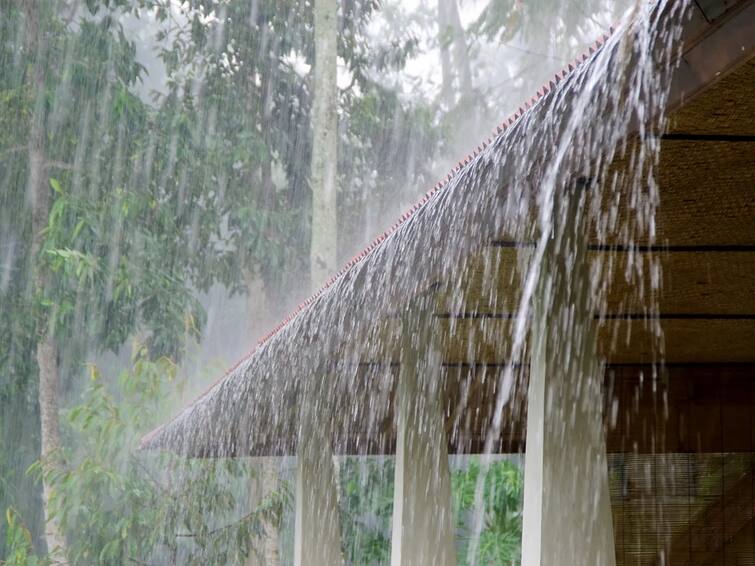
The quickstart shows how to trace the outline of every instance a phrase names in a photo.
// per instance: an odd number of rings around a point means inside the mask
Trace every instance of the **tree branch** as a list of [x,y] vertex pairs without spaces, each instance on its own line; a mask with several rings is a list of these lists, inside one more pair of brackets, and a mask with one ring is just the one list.
[[[207,536],[213,536],[221,532],[235,527],[247,522],[251,523],[253,520],[258,519],[264,515],[266,509],[264,505],[260,505],[252,511],[241,517],[237,520],[230,523],[207,532]],[[197,535],[193,533],[177,533],[174,535],[178,538],[195,538]],[[269,494],[267,498],[268,500],[271,496]]]
[[55,168],[63,170],[75,170],[75,165],[59,161],[52,160],[45,163],[45,168],[47,169],[51,168]]

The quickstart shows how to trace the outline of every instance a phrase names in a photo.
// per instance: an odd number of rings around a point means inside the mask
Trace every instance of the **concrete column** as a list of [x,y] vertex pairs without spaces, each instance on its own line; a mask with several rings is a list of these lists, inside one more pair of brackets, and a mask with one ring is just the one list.
[[589,267],[586,259],[585,230],[581,221],[580,206],[581,195],[575,190],[561,199],[554,213],[556,224],[541,265],[540,283],[534,298],[531,334],[531,357],[525,466],[522,566],[615,566],[615,552],[602,412],[603,367],[598,357],[596,327],[592,311]]
[[450,476],[443,412],[440,354],[433,345],[433,318],[422,314],[407,317],[403,324],[400,372],[396,394],[397,434],[391,558],[391,566],[452,566],[456,564]]
[[295,500],[295,521],[294,566],[334,566],[342,563],[341,541],[337,490],[338,482],[334,466],[331,443],[332,417],[332,409],[325,400],[325,395],[315,394],[301,396],[301,419],[299,431]]

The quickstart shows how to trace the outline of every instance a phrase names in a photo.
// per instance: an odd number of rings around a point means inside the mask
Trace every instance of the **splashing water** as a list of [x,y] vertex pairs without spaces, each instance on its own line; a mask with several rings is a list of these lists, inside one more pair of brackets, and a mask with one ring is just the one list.
[[[560,90],[544,116],[527,115],[525,119],[539,122],[527,126],[531,139],[545,139],[550,141],[534,193],[537,200],[537,223],[516,227],[513,231],[523,241],[535,241],[534,250],[523,272],[522,292],[512,333],[511,360],[525,359],[534,294],[545,269],[544,258],[550,241],[567,238],[565,231],[580,228],[553,221],[554,211],[564,212],[555,206],[557,195],[568,194],[570,184],[588,182],[591,189],[588,199],[580,198],[579,207],[589,207],[587,223],[594,232],[595,241],[610,245],[619,234],[630,250],[655,244],[655,214],[660,202],[653,171],[658,160],[672,73],[682,53],[678,43],[687,3],[637,6],[595,58],[591,65],[578,68],[571,89]],[[641,306],[646,314],[658,312],[657,298],[660,264],[651,253],[643,257],[625,253],[624,277],[637,289],[638,296],[628,298],[626,307]],[[515,376],[516,366],[508,365],[504,371],[485,445],[483,462],[486,468],[501,432],[504,407],[510,402],[515,384],[522,376]],[[606,285],[617,258],[615,252],[591,266],[593,287],[590,291],[587,311],[600,313],[603,325],[608,310]],[[572,322],[566,325],[551,324],[547,340],[571,344],[582,344],[581,335],[584,330]],[[483,523],[483,491],[485,470],[478,480],[475,496],[478,513],[468,559],[474,564]],[[645,320],[656,340],[652,351],[662,362],[663,340],[659,319],[648,316]],[[633,165],[620,177],[611,168],[617,153]],[[531,145],[519,154],[524,162],[527,155],[544,153]],[[627,139],[635,132],[639,141],[634,147],[627,147]],[[627,207],[623,221],[616,222],[620,207]],[[645,269],[654,273],[647,290]],[[558,277],[562,273],[550,272],[548,278]],[[545,302],[553,308],[552,297]],[[559,285],[550,280],[550,289]]]
[[[605,357],[630,338],[632,321],[638,318],[652,339],[653,364],[663,363],[663,335],[656,313],[661,267],[654,253],[638,253],[639,247],[656,243],[655,216],[661,201],[654,173],[663,133],[672,74],[681,54],[679,41],[687,7],[686,2],[662,2],[653,6],[640,2],[598,51],[551,87],[549,91],[490,141],[482,151],[454,172],[391,232],[387,233],[201,398],[145,442],[145,446],[166,446],[185,454],[202,457],[293,453],[300,435],[298,407],[306,403],[313,414],[334,415],[335,453],[384,453],[392,451],[393,433],[391,425],[402,331],[401,319],[419,308],[441,315],[423,319],[440,331],[442,320],[448,332],[435,348],[456,348],[455,359],[422,362],[417,379],[436,382],[442,366],[477,363],[496,374],[486,390],[494,392],[494,404],[475,421],[482,434],[482,470],[476,481],[474,526],[468,550],[468,561],[475,564],[484,520],[485,478],[506,430],[522,415],[520,406],[525,387],[533,298],[541,282],[566,275],[549,270],[546,251],[551,242],[573,237],[587,239],[606,252],[592,258],[587,308],[612,338]],[[564,212],[560,201],[576,184],[584,228],[563,225],[553,217]],[[568,317],[548,329],[548,341],[582,344],[584,328]],[[500,282],[485,276],[480,288],[470,291],[470,283],[480,265],[480,256],[495,241],[500,252],[484,256],[483,274],[509,273],[510,293],[501,294]],[[471,429],[471,419],[458,417],[447,435],[460,446],[481,433]],[[609,286],[619,273],[632,290],[619,305],[608,305]],[[475,410],[471,399],[461,399],[456,415]],[[477,376],[472,370],[463,385],[469,390]],[[476,327],[454,313],[475,315]],[[510,313],[508,328],[500,323],[499,313]],[[611,317],[617,311],[641,316]],[[485,348],[493,350],[495,360],[486,355]]]
[[[50,209],[14,219],[14,210],[0,212],[1,245],[0,308],[13,322],[10,366],[32,398],[41,360],[60,385],[63,409],[85,390],[85,403],[62,415],[63,429],[49,479],[68,500],[40,546],[68,538],[77,561],[90,562],[95,548],[109,564],[132,554],[151,563],[187,563],[213,554],[219,562],[245,562],[271,522],[285,523],[272,554],[292,555],[290,469],[307,459],[316,476],[341,479],[339,502],[324,490],[302,504],[319,525],[340,526],[352,541],[368,532],[384,542],[374,561],[415,521],[420,556],[442,551],[466,564],[489,563],[490,524],[505,531],[506,561],[518,560],[528,494],[522,469],[537,457],[524,451],[532,399],[542,399],[555,440],[562,448],[587,428],[578,418],[598,415],[616,429],[619,397],[612,388],[612,364],[642,365],[658,421],[649,443],[664,444],[666,350],[660,304],[664,239],[659,158],[668,118],[678,103],[677,72],[690,23],[691,1],[637,2],[613,32],[555,78],[414,206],[208,390],[171,420],[141,439],[141,451],[126,450],[167,411],[166,385],[181,373],[170,359],[201,333],[201,306],[242,288],[259,321],[242,308],[217,324],[228,331],[205,349],[228,352],[264,327],[297,283],[272,283],[306,268],[280,243],[307,224],[307,176],[312,2],[251,3],[221,0],[208,9],[202,2],[166,3],[176,22],[161,23],[160,1],[140,16],[137,3],[102,3],[100,16],[74,4],[36,13],[31,3],[8,4],[20,38],[0,44],[3,120],[13,127],[0,141],[1,201],[36,210],[46,195]],[[406,193],[384,187],[420,177],[434,168],[414,163],[430,143],[403,122],[405,108],[398,103],[390,127],[341,144],[338,173],[355,184],[338,192],[349,225],[340,239],[371,229],[382,209],[393,209]],[[345,41],[359,60],[374,3],[342,3]],[[157,95],[152,106],[129,38],[148,20],[159,38],[146,49]],[[93,363],[78,382],[82,361],[107,349],[117,352],[112,367],[128,366],[122,345],[137,336],[130,370],[107,384]],[[16,432],[1,431],[0,445],[37,422],[37,399],[17,405],[2,383],[0,400],[13,409],[0,423],[13,422]],[[458,130],[476,131],[484,118],[474,91],[459,84]],[[572,475],[594,483],[595,462],[608,468],[605,451],[574,450]],[[410,505],[399,508],[401,494],[413,491],[443,511],[427,520]],[[395,128],[386,146],[408,136],[386,159],[366,159],[370,143]],[[342,97],[367,100],[359,74],[349,71]],[[374,163],[391,162],[408,173],[362,176]],[[254,471],[267,465],[286,479],[272,488]],[[449,47],[443,66],[465,63],[465,46]],[[45,485],[43,510],[55,509],[55,491]],[[398,4],[383,23],[390,29],[404,15]],[[445,113],[456,95],[444,91],[436,108]],[[359,117],[357,104],[343,111],[341,126]],[[102,537],[94,516],[118,523]],[[7,521],[20,542],[26,536],[9,510]],[[543,385],[545,372],[554,368],[560,385]],[[596,486],[585,508],[605,502]],[[475,76],[463,68],[445,87]],[[123,502],[146,511],[144,520],[123,508]],[[406,461],[425,471],[403,476]],[[1,477],[2,502],[13,482]],[[552,498],[574,516],[583,511]],[[36,436],[25,447],[37,456]],[[338,242],[339,253],[359,245]]]

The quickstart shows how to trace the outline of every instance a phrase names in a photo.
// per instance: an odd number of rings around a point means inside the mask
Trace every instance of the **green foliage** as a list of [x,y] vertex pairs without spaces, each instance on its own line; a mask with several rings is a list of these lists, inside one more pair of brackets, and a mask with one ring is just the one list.
[[[112,392],[96,366],[88,365],[89,384],[80,403],[66,412],[67,449],[65,455],[66,466],[56,469],[45,469],[35,464],[30,473],[45,474],[53,490],[51,509],[67,535],[69,560],[73,564],[118,564],[180,559],[181,564],[236,564],[250,554],[270,524],[277,524],[290,497],[285,485],[250,509],[238,495],[247,493],[255,472],[245,462],[237,460],[188,460],[172,454],[143,453],[138,450],[139,439],[162,418],[168,395],[176,386],[177,367],[166,357],[151,360],[145,347],[136,345],[130,369],[120,375]],[[15,541],[11,548],[22,548],[21,543]]]
[[563,49],[568,47],[568,41],[573,38],[579,27],[591,20],[596,23],[592,15],[602,10],[610,12],[610,3],[603,0],[528,0],[524,2],[516,0],[490,0],[471,27],[470,33],[503,43],[509,42],[518,32],[533,39],[533,43],[540,45],[542,50],[549,52],[548,48]]
[[[153,330],[152,347],[172,355],[187,333],[197,335],[200,327],[195,323],[203,318],[202,310],[187,284],[170,264],[166,266],[161,260],[176,244],[180,232],[165,230],[158,234],[154,229],[173,222],[167,209],[158,207],[152,195],[135,188],[106,191],[96,200],[85,194],[66,191],[61,183],[53,179],[57,195],[49,215],[45,236],[43,265],[55,276],[38,302],[55,332],[74,332],[82,343],[99,344],[101,348],[117,349],[140,323]],[[113,229],[119,238],[112,238]]]
[[[347,564],[363,565],[386,564],[390,561],[391,523],[393,505],[394,461],[388,458],[347,457],[340,460],[341,499],[340,504],[344,556]],[[510,460],[498,460],[489,465],[483,483],[483,526],[480,536],[475,564],[508,566],[519,563],[522,527],[523,479],[522,467]],[[456,526],[458,564],[468,564],[468,553],[474,526],[475,498],[481,471],[480,460],[474,457],[452,473],[452,495]]]
[[48,564],[47,560],[37,557],[33,550],[31,533],[23,523],[14,508],[10,507],[6,511],[6,550],[7,556],[5,560],[0,560],[0,565],[11,566],[44,566]]
[[[520,559],[522,524],[523,484],[523,474],[520,466],[509,460],[500,460],[490,464],[483,480],[483,528],[480,535],[475,563],[507,565],[518,564]],[[457,529],[461,534],[462,543],[459,548],[459,564],[467,563],[468,549],[473,530],[475,497],[481,472],[481,465],[477,459],[472,459],[466,468],[454,471],[452,477],[452,485],[454,504],[457,520]]]
[[340,513],[344,557],[347,564],[371,565],[387,563],[390,559],[391,520],[393,504],[393,485],[394,465],[391,459],[348,457],[340,461],[340,480],[341,484]]

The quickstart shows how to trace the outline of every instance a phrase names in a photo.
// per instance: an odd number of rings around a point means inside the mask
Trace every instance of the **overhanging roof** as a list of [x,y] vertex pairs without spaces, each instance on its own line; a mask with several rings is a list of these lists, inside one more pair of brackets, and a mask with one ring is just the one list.
[[[534,180],[550,149],[537,136],[553,134],[545,126],[555,108],[568,113],[594,77],[601,78],[602,67],[618,59],[633,29],[624,28],[612,38],[605,38],[585,56],[556,78],[409,212],[260,343],[254,351],[175,418],[143,439],[142,448],[167,448],[192,457],[291,453],[295,448],[301,386],[326,374],[332,379],[332,406],[323,409],[343,413],[335,449],[349,451],[390,451],[392,432],[392,386],[398,362],[397,315],[418,296],[434,293],[434,321],[441,335],[449,421],[467,418],[458,407],[478,409],[466,426],[470,438],[451,440],[454,450],[474,450],[485,428],[501,365],[527,362],[510,359],[508,341],[518,298],[516,267],[526,256],[532,234],[507,232],[507,220],[519,212],[510,189],[522,175],[525,157]],[[684,55],[673,75],[669,105],[673,110],[668,130],[662,137],[658,179],[662,204],[656,218],[658,248],[645,245],[642,234],[609,232],[591,237],[591,254],[661,253],[663,285],[656,312],[665,336],[666,363],[755,363],[755,207],[752,190],[755,185],[755,2],[747,1],[716,17],[695,10],[683,27]],[[616,339],[628,322],[648,316],[631,308],[640,305],[635,289],[647,287],[646,282],[625,282],[620,272],[607,281],[606,316],[617,323],[605,325],[600,343],[609,363],[628,365],[655,362],[654,339],[643,323],[632,324],[631,339]],[[630,151],[613,158],[612,168],[619,172],[630,167]],[[517,431],[506,431],[513,446]]]

